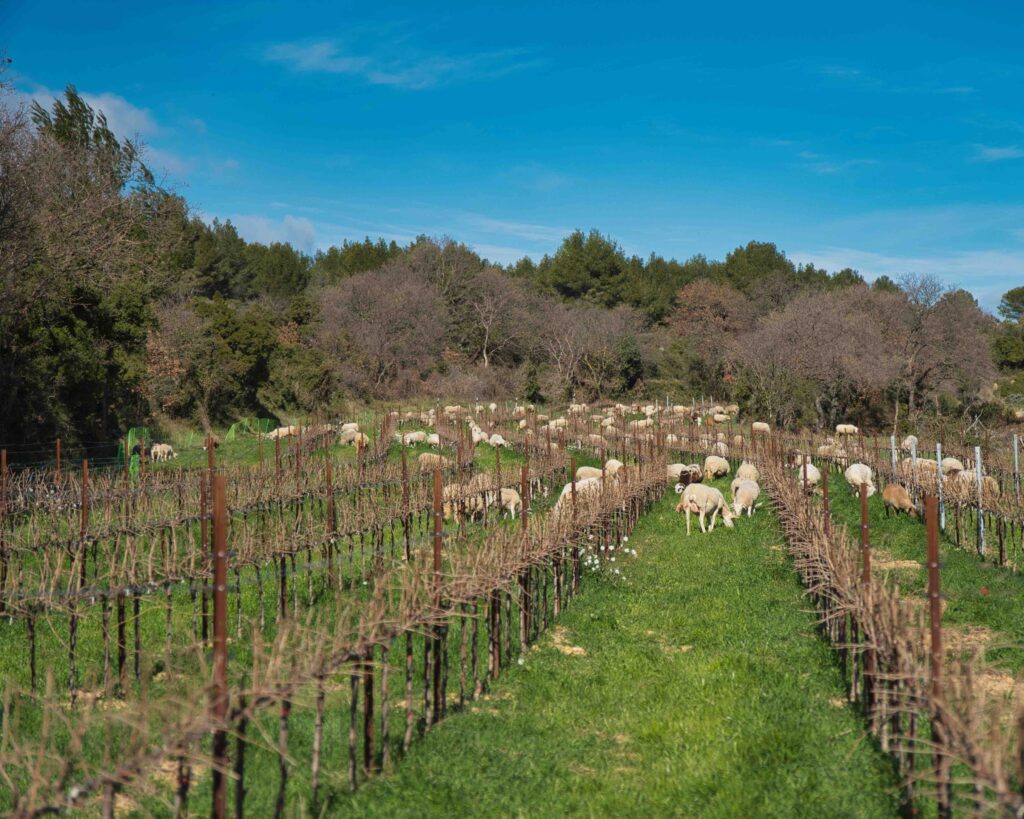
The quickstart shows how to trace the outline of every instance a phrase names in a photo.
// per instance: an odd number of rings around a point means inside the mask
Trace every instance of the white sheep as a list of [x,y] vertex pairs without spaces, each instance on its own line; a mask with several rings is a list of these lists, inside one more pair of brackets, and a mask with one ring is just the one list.
[[418,456],[417,460],[420,471],[429,471],[438,468],[444,468],[450,465],[449,459],[435,453],[422,453]]
[[494,433],[488,440],[489,445],[495,448],[503,447],[507,447],[508,445],[505,439],[499,433]]
[[713,454],[726,458],[729,456],[729,447],[724,441],[716,441],[711,448]]
[[771,431],[769,424],[765,422],[753,422],[751,426],[752,432],[755,434],[760,434],[769,435]]
[[[676,490],[683,496],[676,507],[676,512],[686,512],[687,536],[691,534],[690,513],[698,514],[701,532],[713,531],[718,514],[721,513],[724,524],[729,528],[733,528],[733,516],[729,509],[724,497],[718,489],[702,484],[690,484],[684,487],[677,485]],[[707,513],[711,514],[710,530],[704,526]]]
[[414,432],[405,433],[404,435],[396,434],[397,439],[404,442],[407,446],[415,444],[424,443],[427,441],[427,433],[420,431],[412,431]]
[[430,446],[440,448],[441,444],[440,438],[439,434],[435,433],[431,433],[426,436],[426,443]]
[[[600,478],[587,478],[575,483],[577,499],[579,499],[583,496],[588,496],[596,494],[600,492],[602,485]],[[571,503],[571,499],[573,487],[573,482],[565,484],[552,510],[552,514],[558,514],[566,503]]]
[[902,451],[909,453],[914,452],[916,453],[918,448],[918,440],[917,436],[910,434],[905,437],[901,443],[900,447]]
[[752,516],[760,491],[758,483],[752,480],[745,480],[737,478],[731,485],[731,492],[733,499],[733,507],[736,516],[741,516],[743,511],[746,511],[748,517]]
[[594,478],[601,479],[604,474],[601,468],[589,466],[579,466],[576,471],[576,478],[577,482],[585,479]]
[[758,468],[753,464],[745,461],[741,463],[736,472],[736,476],[738,479],[749,480],[757,482],[760,476]]
[[854,463],[847,468],[844,473],[844,478],[855,494],[859,494],[860,486],[865,485],[868,497],[873,496],[877,490],[873,480],[873,473],[871,469],[868,465],[861,463]]
[[723,457],[716,455],[710,455],[705,458],[703,469],[704,479],[709,481],[729,474],[730,468],[729,462]]
[[858,434],[858,427],[852,424],[845,424],[837,424],[835,430],[837,434],[849,436]]
[[613,458],[609,458],[605,463],[604,468],[607,475],[615,476],[624,466],[623,462]]
[[277,428],[269,433],[267,437],[272,440],[285,438],[297,434],[299,428],[295,426],[283,426]]
[[522,500],[519,492],[513,488],[502,488],[500,491],[500,496],[499,508],[505,511],[508,511],[511,517],[515,520],[517,510],[521,513],[523,506]]
[[359,426],[357,422],[348,422],[341,425],[340,432],[359,431]]
[[821,471],[813,464],[808,462],[797,466],[798,479],[802,485],[806,477],[806,484],[808,489],[812,489],[820,483],[821,479]]
[[162,443],[156,443],[151,448],[151,458],[153,461],[162,462],[173,458],[177,458],[177,455],[170,444]]
[[965,468],[962,462],[955,457],[947,456],[942,459],[941,464],[941,468],[944,475],[950,475],[963,472]]

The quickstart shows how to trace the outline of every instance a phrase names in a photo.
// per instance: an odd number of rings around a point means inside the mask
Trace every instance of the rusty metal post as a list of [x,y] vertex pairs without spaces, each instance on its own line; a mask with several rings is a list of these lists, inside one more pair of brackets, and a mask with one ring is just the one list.
[[[872,604],[871,583],[871,556],[869,532],[869,519],[867,489],[866,485],[862,483],[859,488],[861,520],[862,581],[865,604],[870,612]],[[873,707],[873,689],[876,666],[876,654],[874,646],[868,645],[865,650],[864,671],[865,692],[868,711],[870,713]],[[866,640],[871,637],[861,625]]]
[[277,479],[279,480],[281,476],[281,464],[280,441],[280,435],[274,438],[275,448],[275,474]]
[[928,590],[930,625],[930,694],[932,702],[931,722],[932,726],[932,739],[935,750],[935,760],[938,812],[940,817],[951,817],[951,809],[949,772],[950,760],[943,752],[945,733],[937,703],[942,699],[943,650],[942,645],[941,604],[937,501],[934,496],[928,495],[925,501],[928,559]]
[[[207,548],[209,540],[209,515],[208,476],[200,476],[200,521],[201,555],[208,555]],[[208,610],[209,584],[206,571],[203,575],[201,593],[201,637],[205,646],[209,638],[209,615]],[[204,565],[204,570],[209,564]]]
[[[443,525],[442,490],[442,473],[440,468],[435,468],[433,475],[433,505],[434,521],[433,544],[433,602],[436,609],[440,611],[441,599]],[[442,630],[438,627],[434,632],[432,657],[433,667],[433,705],[432,714],[434,723],[439,721],[442,713],[441,688],[442,659],[441,654]]]
[[407,461],[407,452],[404,433],[402,439],[401,457],[402,473],[403,523],[404,547],[405,559],[408,563],[411,559],[411,533],[410,492]]
[[576,530],[577,510],[577,493],[576,478],[577,462],[575,457],[570,458],[570,470],[572,527],[573,547],[572,551],[573,571],[573,593],[578,592],[580,583],[580,560],[578,539]]
[[823,524],[826,535],[830,534],[830,511],[829,488],[829,482],[830,464],[826,462],[825,468],[822,474],[823,506]]
[[[519,579],[521,604],[519,626],[520,650],[524,651],[530,640],[532,612],[531,603],[530,573],[528,568],[520,571]],[[522,503],[521,521],[522,531],[522,551],[525,555],[527,543],[529,519],[529,480],[528,467],[525,463],[521,468],[521,474],[520,491]]]
[[207,440],[207,464],[208,472],[212,475],[215,469],[214,450],[214,439],[213,435],[208,435]]
[[214,731],[212,750],[212,814],[215,819],[224,819],[226,812],[227,788],[227,749],[228,737],[226,728],[229,700],[227,677],[227,545],[226,479],[224,475],[214,475],[212,480],[213,508],[213,557],[214,575],[213,598],[213,685],[211,691],[211,713],[218,726]]

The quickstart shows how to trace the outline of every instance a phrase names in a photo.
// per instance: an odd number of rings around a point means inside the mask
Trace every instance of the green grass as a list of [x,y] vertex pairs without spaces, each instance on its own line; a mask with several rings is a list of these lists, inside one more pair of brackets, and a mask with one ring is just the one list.
[[560,621],[567,642],[585,649],[586,656],[567,655],[554,648],[550,632],[495,688],[488,698],[442,724],[416,745],[394,773],[366,786],[355,797],[337,796],[330,812],[371,816],[534,815],[890,816],[898,809],[893,771],[874,748],[859,717],[840,702],[844,686],[828,648],[818,637],[785,553],[768,548],[781,540],[777,526],[764,511],[731,531],[720,527],[710,536],[687,536],[669,497],[641,522],[630,541],[640,557],[618,559],[626,580],[587,577],[586,589]]
[[[995,632],[992,642],[986,650],[986,657],[993,665],[1015,674],[1024,668],[1024,575],[996,564],[992,558],[999,553],[994,532],[988,532],[989,559],[981,560],[973,547],[973,533],[965,547],[955,547],[952,509],[946,509],[947,532],[940,537],[941,590],[947,605],[943,613],[944,625],[985,627]],[[873,548],[880,550],[894,560],[912,560],[921,563],[920,569],[899,569],[888,572],[890,583],[898,583],[904,595],[924,597],[927,589],[927,572],[925,566],[927,554],[926,531],[922,520],[903,515],[886,517],[880,493],[869,499],[870,539]],[[831,509],[834,519],[848,525],[853,537],[859,538],[860,515],[859,501],[849,490],[840,473],[832,473]]]

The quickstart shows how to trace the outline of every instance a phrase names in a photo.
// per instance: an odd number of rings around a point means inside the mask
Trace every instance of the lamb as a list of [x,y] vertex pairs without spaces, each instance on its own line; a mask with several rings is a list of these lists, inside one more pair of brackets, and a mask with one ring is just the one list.
[[750,480],[756,482],[760,479],[759,470],[754,464],[744,461],[738,468],[736,474],[737,479]]
[[729,474],[730,466],[726,459],[717,455],[709,455],[704,462],[703,471],[704,479],[709,481]]
[[808,489],[811,490],[819,484],[821,480],[821,471],[813,464],[808,462],[797,466],[798,480],[803,484],[806,476],[806,484]]
[[906,488],[899,484],[891,483],[884,488],[882,495],[887,518],[891,510],[898,514],[903,511],[912,517],[917,517],[917,510]]
[[601,479],[604,474],[601,468],[589,466],[579,466],[576,471],[576,480],[579,481],[591,478]]
[[746,511],[748,517],[752,516],[756,501],[759,496],[760,490],[758,483],[752,480],[745,480],[738,478],[731,484],[731,492],[733,499],[733,507],[736,516],[741,516],[743,511]]
[[489,445],[495,448],[503,447],[507,447],[508,445],[505,439],[499,433],[495,433],[491,435],[488,441]]
[[852,424],[847,424],[837,424],[835,430],[837,434],[849,436],[858,434],[858,427]]
[[523,507],[522,499],[519,492],[513,488],[502,488],[499,495],[500,499],[499,506],[502,510],[508,511],[512,519],[516,518],[517,509],[521,514]]
[[498,407],[497,403],[493,402],[491,402],[488,406],[488,408],[489,412],[493,414],[497,411]]
[[733,528],[733,516],[729,509],[724,497],[718,489],[700,484],[691,484],[685,487],[677,485],[676,490],[683,496],[676,507],[676,512],[685,512],[687,525],[687,536],[691,534],[690,513],[698,514],[702,533],[710,530],[705,527],[706,514],[711,513],[710,531],[713,532],[717,516],[721,513],[723,522],[727,528]]
[[753,422],[751,426],[752,432],[756,434],[770,435],[771,430],[769,424],[765,422]]
[[844,476],[848,484],[853,490],[855,494],[858,494],[862,485],[866,487],[867,496],[870,497],[876,493],[876,488],[873,482],[873,474],[871,468],[865,464],[861,463],[856,463],[849,466],[844,472]]
[[902,451],[909,453],[916,453],[918,449],[918,440],[917,436],[910,434],[905,437],[901,443],[900,447]]
[[420,471],[430,471],[436,468],[445,468],[449,466],[450,462],[447,458],[435,453],[422,453],[418,456],[417,460]]

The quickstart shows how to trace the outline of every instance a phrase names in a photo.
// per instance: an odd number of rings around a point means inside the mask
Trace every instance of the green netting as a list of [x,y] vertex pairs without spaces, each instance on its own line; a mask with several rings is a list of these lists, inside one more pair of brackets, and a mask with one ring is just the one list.
[[154,441],[148,427],[134,427],[129,430],[119,443],[118,448],[117,462],[120,464],[125,464],[125,443],[130,453],[135,444],[144,442],[149,446]]
[[275,428],[275,423],[272,419],[252,417],[246,417],[239,420],[231,426],[226,436],[225,440],[229,442],[235,440],[238,436],[247,434],[254,435],[260,432],[267,434]]

